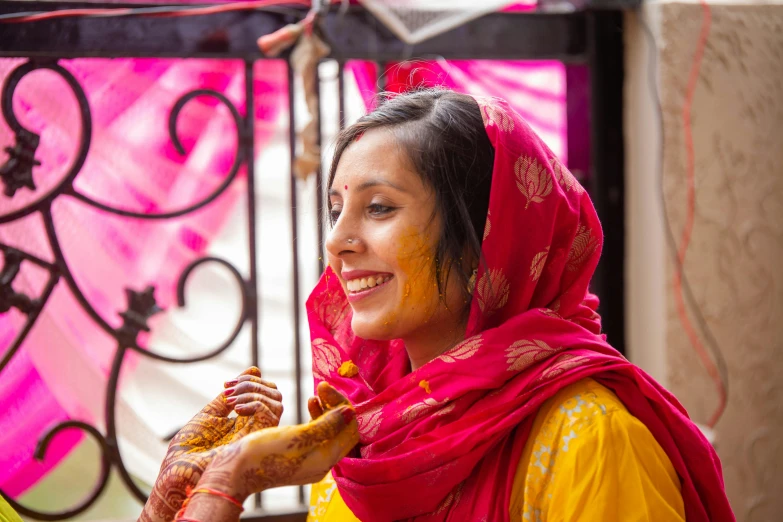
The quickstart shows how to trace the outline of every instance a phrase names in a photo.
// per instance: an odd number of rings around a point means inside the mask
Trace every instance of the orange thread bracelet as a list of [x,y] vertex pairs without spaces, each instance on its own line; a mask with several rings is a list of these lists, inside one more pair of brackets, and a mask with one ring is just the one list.
[[245,511],[242,503],[233,497],[223,492],[216,490],[202,487],[193,491],[192,495],[199,493],[209,494],[221,497],[230,502],[236,506],[240,508],[241,512]]
[[183,502],[181,507],[175,515],[175,519],[179,519],[184,516],[184,514],[189,503],[192,492],[189,486],[186,490],[186,495],[187,495],[184,501]]
[[190,500],[191,494],[192,496],[193,489],[191,485],[186,485],[186,497],[183,502],[180,508],[175,515],[175,519],[179,519],[179,518],[183,517]]

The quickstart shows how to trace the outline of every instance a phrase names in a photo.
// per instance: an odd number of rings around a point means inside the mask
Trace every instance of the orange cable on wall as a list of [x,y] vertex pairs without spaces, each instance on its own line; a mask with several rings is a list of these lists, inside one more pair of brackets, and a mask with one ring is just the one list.
[[718,390],[719,398],[718,406],[709,419],[707,423],[710,428],[714,427],[725,410],[727,402],[727,390],[716,365],[707,352],[689,318],[687,313],[682,286],[682,272],[694,225],[695,205],[695,158],[691,119],[691,113],[694,95],[710,29],[712,16],[710,7],[705,0],[700,0],[703,15],[699,36],[694,54],[687,85],[682,113],[683,124],[685,135],[686,157],[686,182],[687,186],[686,205],[686,220],[683,227],[681,240],[677,253],[681,270],[675,270],[673,282],[677,309],[680,320],[692,346],[698,355]]

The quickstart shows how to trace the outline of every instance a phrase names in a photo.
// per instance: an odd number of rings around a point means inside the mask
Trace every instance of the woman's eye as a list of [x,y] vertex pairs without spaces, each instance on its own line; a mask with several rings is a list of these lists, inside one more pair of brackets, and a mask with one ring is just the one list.
[[341,211],[341,209],[334,207],[330,210],[329,214],[331,222],[334,223],[337,221],[340,215]]
[[381,216],[391,212],[396,208],[392,207],[383,205],[376,203],[371,204],[367,207],[370,214],[374,216]]

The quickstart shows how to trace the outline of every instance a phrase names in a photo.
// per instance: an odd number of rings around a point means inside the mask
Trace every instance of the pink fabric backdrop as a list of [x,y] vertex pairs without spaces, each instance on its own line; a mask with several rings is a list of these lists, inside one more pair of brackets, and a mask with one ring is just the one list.
[[[75,182],[78,190],[112,205],[149,213],[175,209],[208,195],[229,171],[236,151],[236,130],[228,110],[212,98],[201,97],[188,102],[179,119],[178,131],[187,152],[183,157],[175,151],[167,132],[168,112],[184,92],[206,87],[225,94],[244,114],[244,65],[238,61],[125,59],[120,61],[91,59],[64,62],[86,91],[93,114],[93,139],[87,162]],[[68,430],[56,438],[43,464],[31,459],[38,438],[52,425],[67,419],[77,419],[102,426],[103,389],[84,389],[95,374],[107,375],[116,344],[83,313],[61,280],[32,332],[0,379],[0,489],[17,497],[42,477],[81,440],[81,433]],[[121,323],[116,313],[126,308],[124,286],[140,289],[151,283],[157,286],[156,296],[162,307],[176,307],[176,282],[184,265],[203,253],[246,188],[243,170],[238,180],[213,204],[182,219],[146,221],[109,215],[63,196],[54,205],[53,215],[64,253],[85,296],[113,327]],[[21,123],[42,136],[37,155],[43,165],[34,171],[38,192],[20,190],[12,200],[0,196],[0,212],[4,213],[24,205],[55,184],[67,171],[79,138],[79,119],[75,101],[63,80],[47,70],[28,74],[18,88],[13,107]],[[261,151],[274,128],[279,107],[285,107],[286,77],[284,63],[276,61],[255,67],[256,150]],[[51,261],[52,257],[38,216],[34,215],[0,228],[0,241],[19,247]],[[45,281],[46,272],[26,264],[14,283],[14,289],[36,296]],[[25,318],[15,310],[0,317],[0,354],[5,352]],[[0,60],[0,77],[6,77],[21,60]],[[13,144],[13,136],[6,125],[0,125],[0,144]]]
[[[417,60],[389,65],[383,79],[387,91],[399,92],[421,86],[439,86],[478,96],[495,96],[504,98],[522,115],[562,161],[567,164],[566,127],[567,123],[566,104],[566,83],[565,66],[559,61],[510,61],[448,60],[426,61]],[[347,68],[355,76],[358,88],[368,108],[372,106],[378,82],[378,69],[374,62],[352,61],[347,63]]]

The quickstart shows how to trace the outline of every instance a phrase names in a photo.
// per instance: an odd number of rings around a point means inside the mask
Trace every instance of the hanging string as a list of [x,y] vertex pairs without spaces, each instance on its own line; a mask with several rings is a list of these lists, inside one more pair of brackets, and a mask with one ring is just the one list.
[[[679,263],[684,266],[694,224],[695,206],[695,160],[691,116],[692,104],[711,24],[711,9],[705,0],[699,0],[702,8],[702,19],[701,28],[694,55],[686,91],[686,97],[682,112],[683,126],[685,131],[686,159],[687,203],[686,221],[683,230],[678,252]],[[717,368],[708,355],[697,333],[688,319],[682,292],[682,271],[675,271],[674,283],[675,293],[678,297],[677,302],[678,313],[691,343],[701,358],[710,376],[718,387],[719,399],[719,404],[707,423],[710,428],[715,426],[725,410],[727,402],[727,390],[719,376]]]
[[54,11],[42,11],[11,13],[0,15],[0,23],[23,23],[40,21],[59,18],[84,17],[114,17],[129,16],[152,17],[174,17],[195,16],[237,11],[255,10],[278,6],[304,6],[311,7],[311,0],[257,0],[251,1],[234,2],[222,5],[202,6],[170,6],[135,8],[92,8],[66,9]]
[[[647,37],[650,54],[648,76],[649,86],[654,98],[660,136],[657,172],[659,179],[659,191],[663,209],[666,238],[673,256],[675,271],[673,282],[677,313],[692,347],[698,356],[715,386],[718,394],[718,405],[706,424],[713,429],[726,409],[729,388],[728,373],[725,359],[713,333],[706,321],[700,308],[684,271],[684,264],[693,229],[695,209],[695,165],[691,118],[692,103],[711,23],[711,13],[709,5],[702,0],[702,22],[696,49],[693,56],[682,114],[685,137],[685,145],[688,158],[686,165],[687,190],[686,203],[686,220],[680,244],[677,244],[666,210],[666,201],[663,186],[663,159],[664,129],[662,111],[657,82],[657,44],[651,29],[647,26],[640,13],[639,20]],[[712,356],[706,350],[689,318],[686,307],[686,298]]]

